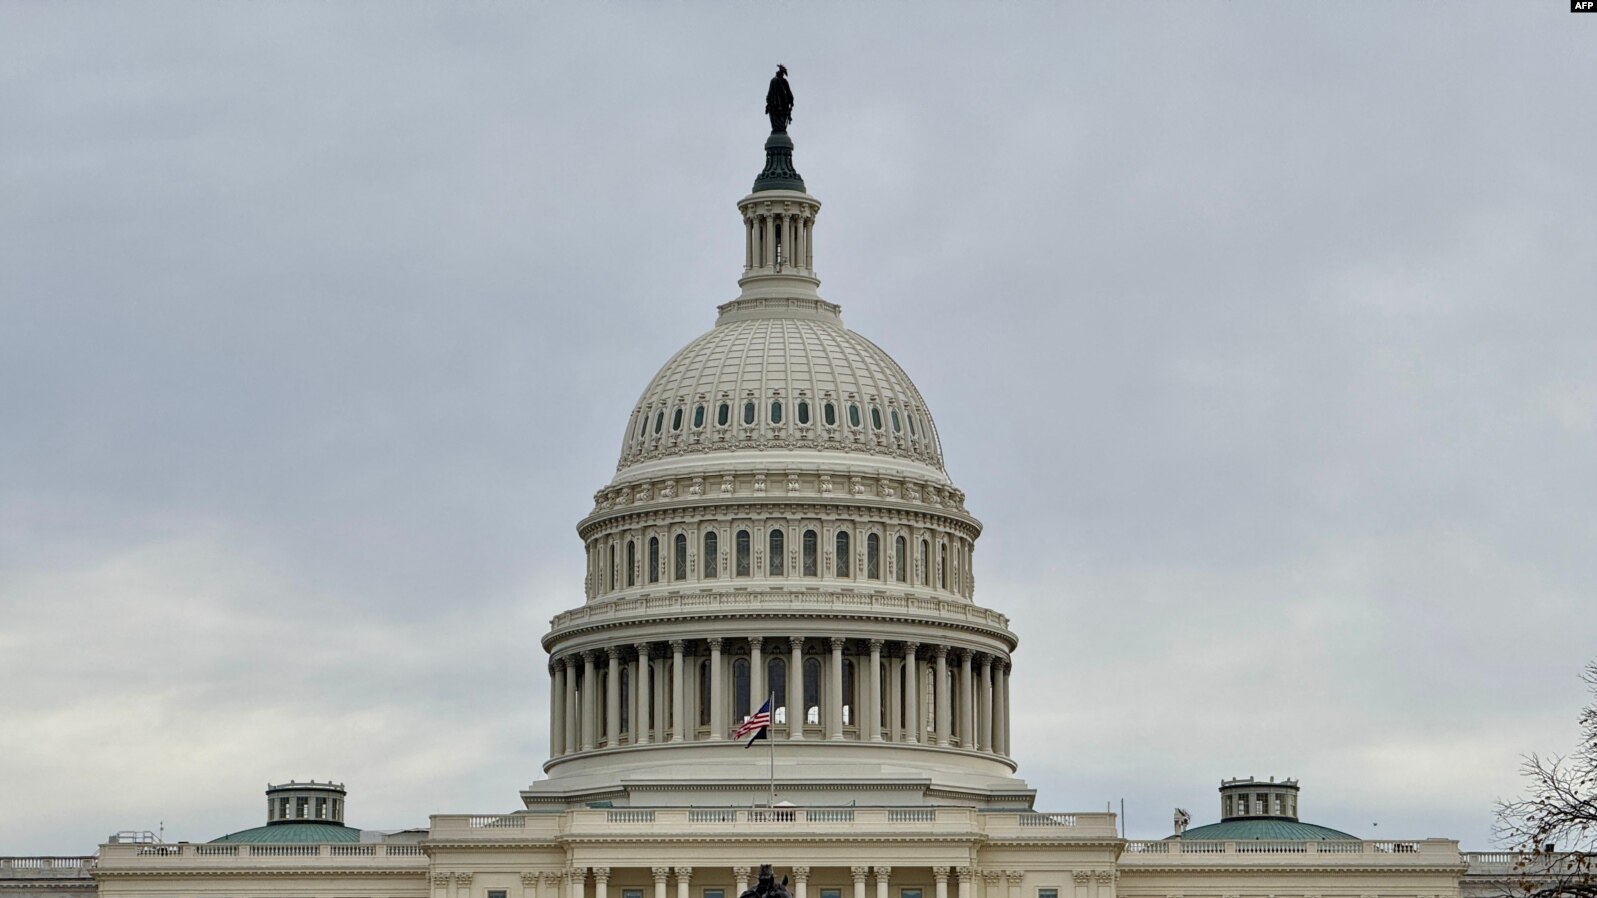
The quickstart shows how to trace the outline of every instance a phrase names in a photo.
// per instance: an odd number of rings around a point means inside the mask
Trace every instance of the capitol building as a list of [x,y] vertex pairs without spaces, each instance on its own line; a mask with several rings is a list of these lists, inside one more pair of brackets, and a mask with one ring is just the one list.
[[[1370,840],[1312,824],[1312,784],[1273,778],[1222,780],[1215,805],[1165,840],[1127,841],[1110,812],[1042,808],[1011,748],[1011,678],[1019,642],[1002,610],[983,604],[974,559],[983,527],[946,471],[937,422],[908,373],[875,343],[845,327],[843,306],[821,295],[816,235],[822,206],[801,177],[785,127],[766,140],[764,168],[736,207],[744,245],[737,295],[716,308],[712,326],[665,362],[630,410],[616,409],[621,441],[615,473],[577,525],[585,566],[585,595],[543,633],[551,711],[545,772],[496,813],[442,813],[399,833],[358,829],[359,797],[335,782],[288,782],[268,787],[262,825],[191,844],[119,836],[90,858],[9,859],[0,876],[3,895],[120,898],[739,898],[767,863],[795,898],[1454,898],[1487,892],[1507,875],[1507,855],[1465,855],[1451,839]],[[735,734],[765,706],[771,721],[760,739]]]

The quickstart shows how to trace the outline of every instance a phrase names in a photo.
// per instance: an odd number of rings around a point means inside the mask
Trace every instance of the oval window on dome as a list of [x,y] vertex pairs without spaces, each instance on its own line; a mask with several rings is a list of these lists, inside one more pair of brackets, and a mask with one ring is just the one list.
[[728,402],[721,402],[718,407],[717,414],[717,425],[724,427],[728,425],[730,420],[730,407]]
[[782,423],[783,410],[781,400],[776,400],[771,403],[770,414],[770,420],[772,424],[778,424]]
[[837,418],[835,405],[830,402],[826,402],[823,407],[823,421],[826,426],[836,426],[837,422]]
[[743,421],[744,425],[752,425],[755,423],[756,411],[755,401],[749,400],[745,402],[743,413]]
[[656,435],[660,434],[662,430],[664,421],[664,411],[662,410],[657,412],[654,424],[653,431]]
[[859,406],[855,403],[849,403],[848,407],[850,427],[859,428],[861,425],[861,416]]
[[647,427],[647,414],[641,414],[638,418],[638,422],[635,437],[637,438],[641,438],[645,435]]
[[883,422],[881,413],[879,407],[873,405],[870,410],[872,423],[874,429],[879,431],[883,429]]
[[917,436],[916,414],[912,413],[908,413],[907,415],[909,431],[912,438]]
[[801,425],[808,425],[810,422],[810,412],[809,403],[805,400],[800,400],[797,405],[797,423]]
[[895,409],[890,412],[894,433],[902,433],[901,419],[898,410]]
[[705,408],[703,404],[700,404],[695,407],[692,426],[695,430],[703,427],[705,418]]
[[672,431],[680,431],[682,427],[684,414],[684,410],[680,407],[674,410],[672,420]]

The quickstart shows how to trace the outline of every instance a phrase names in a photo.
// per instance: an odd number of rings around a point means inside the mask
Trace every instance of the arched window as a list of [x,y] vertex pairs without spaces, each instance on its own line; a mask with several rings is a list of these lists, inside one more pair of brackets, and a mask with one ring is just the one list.
[[787,691],[786,686],[786,660],[780,656],[769,658],[766,663],[766,682],[768,690],[773,693],[775,698],[772,716],[773,723],[786,723],[786,715]]
[[659,582],[661,570],[660,543],[658,537],[650,537],[648,543],[648,582],[653,583]]
[[806,530],[803,535],[802,542],[802,575],[808,577],[818,576],[818,565],[817,561],[818,549],[818,538],[816,530]]
[[880,570],[880,537],[874,533],[867,535],[866,554],[866,579],[877,580],[881,579]]
[[823,422],[827,427],[836,426],[837,422],[836,408],[832,402],[829,401],[823,404]]
[[904,536],[900,535],[895,538],[894,563],[897,582],[908,582],[907,560],[906,553],[906,540]]
[[783,531],[779,529],[772,529],[768,537],[768,551],[767,568],[770,576],[784,576],[785,560],[785,543]]
[[608,585],[610,590],[614,590],[619,588],[619,574],[617,562],[617,547],[612,543],[609,547],[609,581]]
[[751,575],[750,555],[751,539],[749,531],[740,529],[735,536],[735,560],[734,577],[747,577]]
[[932,574],[930,567],[929,542],[923,538],[920,542],[918,582],[922,585],[930,585]]
[[861,425],[861,418],[859,406],[855,403],[850,402],[848,406],[849,421],[850,427],[859,428]]
[[698,725],[707,727],[711,721],[712,702],[711,697],[711,676],[710,663],[707,659],[698,665]]
[[674,537],[674,548],[673,573],[674,579],[679,581],[687,579],[688,573],[687,555],[688,551],[688,543],[686,535],[679,533]]
[[[603,669],[596,670],[595,696],[601,698],[607,694],[608,671]],[[595,726],[596,736],[601,740],[607,738],[606,715],[598,713]]]
[[734,698],[734,720],[741,722],[750,716],[750,668],[749,661],[745,658],[740,657],[733,660],[732,679]]
[[842,720],[844,727],[855,723],[856,719],[852,709],[855,705],[855,671],[854,662],[850,659],[844,659],[842,667]]
[[848,531],[838,531],[835,540],[836,555],[834,568],[836,577],[843,578],[851,577],[850,552],[850,540]]
[[718,534],[714,531],[709,531],[704,534],[703,541],[703,554],[702,558],[703,576],[707,579],[714,579],[718,577]]
[[810,724],[820,724],[820,717],[819,697],[820,693],[820,665],[818,660],[814,658],[809,658],[804,660],[803,669],[804,722]]
[[654,434],[657,435],[661,433],[663,427],[664,417],[664,411],[663,409],[657,412],[653,429]]
[[728,426],[730,419],[730,404],[724,401],[718,404],[717,415],[717,425],[723,427]]
[[946,544],[940,542],[938,546],[939,567],[937,584],[938,588],[947,588],[948,574],[948,567],[947,548]]
[[692,425],[695,430],[703,427],[705,420],[705,406],[701,403],[695,406]]
[[883,420],[879,407],[873,404],[870,408],[870,412],[873,429],[879,431],[883,429]]
[[894,433],[902,433],[901,419],[897,409],[893,409],[890,413]]
[[672,431],[680,431],[683,423],[684,410],[680,407],[674,410],[672,418]]
[[628,540],[626,551],[626,583],[628,587],[632,587],[636,585],[636,569],[637,565],[635,540]]
[[776,400],[771,403],[770,412],[770,421],[773,425],[782,423],[783,408],[780,400]]
[[754,400],[749,400],[745,402],[743,412],[743,425],[753,425],[755,421],[756,412]]
[[808,401],[800,399],[797,405],[797,423],[801,425],[807,425],[811,423],[810,416],[810,407]]

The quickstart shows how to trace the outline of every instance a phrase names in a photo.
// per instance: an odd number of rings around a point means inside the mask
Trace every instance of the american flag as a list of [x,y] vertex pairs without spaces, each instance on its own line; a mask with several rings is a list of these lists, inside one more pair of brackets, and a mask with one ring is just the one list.
[[733,734],[734,740],[749,737],[745,747],[750,747],[754,741],[769,737],[766,733],[771,723],[771,700],[769,699],[756,712],[741,724]]

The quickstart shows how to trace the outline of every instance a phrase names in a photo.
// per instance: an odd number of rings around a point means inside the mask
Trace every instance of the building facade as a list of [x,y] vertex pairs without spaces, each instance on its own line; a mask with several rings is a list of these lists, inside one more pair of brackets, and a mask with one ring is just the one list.
[[[789,879],[793,898],[1460,898],[1468,862],[1451,840],[1368,841],[1299,822],[1296,783],[1226,782],[1220,823],[1161,841],[1125,841],[1112,814],[1040,812],[1011,755],[1009,683],[1018,642],[1003,613],[977,603],[974,557],[981,526],[946,473],[935,420],[909,376],[878,346],[844,327],[840,306],[820,297],[814,236],[822,203],[807,192],[784,129],[766,141],[766,166],[738,207],[744,250],[738,296],[719,307],[713,326],[665,363],[626,418],[616,472],[577,527],[587,559],[584,602],[556,616],[542,642],[550,657],[549,759],[514,813],[434,816],[424,831],[373,834],[347,826],[342,787],[294,782],[269,789],[267,824],[207,843],[109,842],[74,875],[104,898],[738,898],[763,862]],[[769,702],[768,740],[746,749],[734,730]]]

